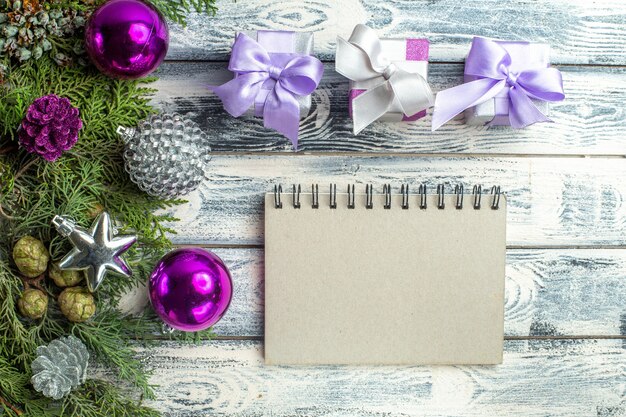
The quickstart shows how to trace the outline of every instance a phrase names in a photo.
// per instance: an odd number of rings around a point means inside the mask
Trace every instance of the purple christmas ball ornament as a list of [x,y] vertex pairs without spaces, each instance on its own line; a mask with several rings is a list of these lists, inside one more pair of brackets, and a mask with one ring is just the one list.
[[165,255],[156,265],[149,280],[149,293],[152,304],[156,312],[165,323],[176,329],[189,332],[203,330],[213,325],[220,320],[228,308],[232,297],[232,281],[229,271],[221,259],[211,252],[198,248],[180,248],[172,251]]
[[87,25],[85,35],[85,48],[91,59],[98,69],[105,74],[114,78],[129,79],[139,78],[147,75],[156,69],[165,58],[168,48],[169,36],[167,24],[161,13],[153,6],[140,0],[109,0],[97,9],[92,15]]
[[72,148],[78,140],[78,132],[83,126],[78,109],[72,106],[71,102],[66,98],[61,98],[53,94],[37,98],[28,108],[18,132],[19,142],[28,152],[36,154],[51,162],[59,158],[63,152]]

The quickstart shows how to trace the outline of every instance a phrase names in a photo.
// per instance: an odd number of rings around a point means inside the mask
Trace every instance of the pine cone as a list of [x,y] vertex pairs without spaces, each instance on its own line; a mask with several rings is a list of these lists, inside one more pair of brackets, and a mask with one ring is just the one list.
[[52,265],[48,272],[48,276],[54,281],[57,286],[62,288],[75,286],[83,279],[84,275],[84,271],[70,270],[61,270],[57,265],[53,264]]
[[[60,37],[66,40],[75,38],[76,43],[81,43],[79,32],[84,27],[90,12],[75,10],[71,8],[61,10],[56,8],[47,11],[48,6],[43,7],[38,0],[10,1],[0,0],[0,58],[7,55],[22,62],[32,59],[39,59],[44,53],[52,50],[52,44],[48,37]],[[66,52],[75,53],[72,48]],[[80,57],[81,53],[75,54]]]
[[71,149],[77,141],[79,130],[83,127],[78,108],[73,107],[67,98],[61,98],[53,94],[36,99],[29,107],[18,132],[20,143],[28,152],[38,154],[48,161],[54,161],[60,157],[63,151]]
[[24,291],[18,301],[18,309],[23,316],[33,319],[38,319],[42,317],[47,310],[48,304],[48,296],[41,290],[31,288]]
[[67,288],[59,295],[58,302],[61,311],[67,319],[73,322],[83,322],[90,318],[95,313],[96,307],[94,297],[86,288],[80,287],[70,287],[72,288]]
[[46,248],[42,242],[35,238],[30,236],[24,236],[16,243],[13,249],[13,258],[16,265],[20,272],[25,276],[29,278],[34,278],[45,272],[47,268],[49,259],[49,254]]
[[94,219],[100,215],[104,210],[105,212],[105,208],[102,204],[98,203],[94,203],[94,204],[90,206],[86,213],[89,219]]
[[31,363],[32,373],[31,382],[36,390],[46,396],[57,400],[62,398],[85,381],[89,355],[86,347],[79,339],[73,336],[59,338],[53,341],[47,346],[41,346],[37,348],[37,358]]

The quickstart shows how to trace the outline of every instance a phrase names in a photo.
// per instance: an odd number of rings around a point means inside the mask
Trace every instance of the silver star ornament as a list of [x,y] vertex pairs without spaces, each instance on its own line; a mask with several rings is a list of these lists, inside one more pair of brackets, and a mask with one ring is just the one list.
[[90,292],[95,292],[102,282],[108,269],[129,278],[132,273],[130,267],[120,256],[125,252],[137,241],[137,237],[132,235],[114,237],[110,216],[107,212],[102,212],[97,218],[89,231],[77,225],[67,217],[57,215],[53,218],[52,223],[60,234],[71,241],[74,247],[57,265],[62,270],[85,270],[87,279],[87,286]]

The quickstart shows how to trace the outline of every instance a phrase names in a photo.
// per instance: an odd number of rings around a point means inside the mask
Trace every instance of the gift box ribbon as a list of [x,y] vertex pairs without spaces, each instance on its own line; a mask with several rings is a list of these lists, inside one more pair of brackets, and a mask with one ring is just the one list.
[[383,52],[380,40],[374,31],[365,25],[360,24],[355,27],[351,36],[347,41],[340,37],[337,38],[336,64],[336,71],[354,82],[371,82],[374,86],[353,99],[352,105],[354,134],[357,134],[370,124],[385,114],[397,98],[405,115],[413,115],[431,106],[433,102],[433,94],[427,82],[421,75],[408,72],[399,68],[388,59]]
[[512,62],[511,57],[505,48],[495,41],[479,37],[475,37],[466,61],[465,74],[479,78],[476,80],[439,92],[436,98],[432,121],[432,130],[435,130],[464,110],[493,98],[506,88],[508,91],[510,125],[515,128],[522,128],[537,122],[551,122],[530,100],[535,99],[554,102],[564,100],[564,94],[561,72],[554,68],[546,67],[524,70],[516,73],[510,69]]
[[[290,139],[295,149],[297,148],[300,113],[299,104],[295,96],[303,96],[311,94],[318,86],[323,73],[323,64],[316,58],[309,55],[293,54],[284,54],[280,56],[273,56],[257,42],[243,33],[239,33],[233,46],[228,69],[238,75],[232,80],[220,86],[211,88],[214,93],[222,100],[224,108],[228,113],[235,117],[241,116],[254,104],[261,91],[268,81],[274,84],[266,96],[263,107],[263,114],[264,126],[278,131]],[[289,55],[286,60],[284,55]],[[282,41],[278,37],[277,42]]]

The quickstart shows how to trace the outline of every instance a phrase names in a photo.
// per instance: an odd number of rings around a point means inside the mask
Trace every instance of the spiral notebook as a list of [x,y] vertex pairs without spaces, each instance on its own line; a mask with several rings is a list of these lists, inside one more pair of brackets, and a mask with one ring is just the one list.
[[462,187],[447,191],[443,185],[428,191],[425,186],[411,192],[404,186],[395,192],[386,184],[381,192],[368,187],[356,191],[351,186],[338,193],[334,185],[321,192],[321,187],[277,189],[265,195],[265,362],[272,365],[287,364],[494,364],[502,363],[506,234],[506,199],[496,187],[483,193],[479,186],[464,193]]

